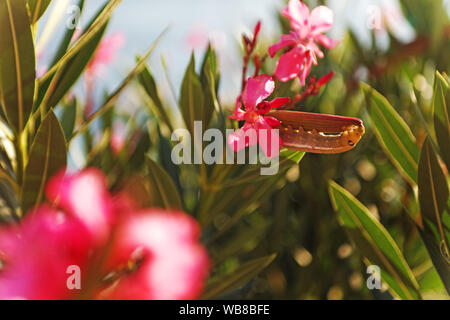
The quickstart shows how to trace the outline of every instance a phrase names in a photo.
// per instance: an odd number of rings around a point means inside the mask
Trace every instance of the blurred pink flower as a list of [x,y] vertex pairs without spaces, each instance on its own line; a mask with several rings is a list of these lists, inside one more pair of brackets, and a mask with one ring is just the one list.
[[46,195],[50,202],[55,204],[66,212],[77,218],[89,230],[93,237],[94,242],[100,245],[104,244],[108,238],[114,217],[114,210],[112,198],[107,189],[107,185],[106,178],[101,171],[94,169],[88,169],[79,174],[67,175],[63,171],[52,178],[47,185],[46,190]]
[[[182,212],[169,212],[162,210],[137,210],[125,194],[111,195],[107,188],[106,177],[96,169],[88,169],[73,175],[65,175],[63,171],[50,180],[46,189],[47,197],[52,206],[41,205],[28,214],[20,225],[0,229],[0,299],[64,299],[77,298],[82,291],[83,296],[107,299],[165,299],[198,298],[208,273],[208,257],[206,251],[198,240],[200,232],[199,226],[194,219]],[[88,291],[68,290],[67,281],[70,275],[67,271],[68,266],[77,266],[81,269],[82,287],[86,286]],[[110,288],[98,287],[110,273],[120,274]],[[123,265],[129,265],[131,261],[136,262],[138,267],[121,275],[120,271]],[[106,254],[107,263],[99,263]]]
[[[264,116],[274,108],[278,108],[289,102],[290,98],[277,98],[269,102],[264,100],[270,96],[274,90],[275,84],[272,78],[267,75],[261,75],[253,78],[249,78],[246,86],[242,94],[238,99],[234,113],[230,118],[239,121],[245,121],[244,127],[229,135],[228,139],[228,143],[236,153],[246,147],[255,145],[258,141],[265,154],[270,158],[278,155],[282,145],[281,140],[277,131],[272,129],[279,127],[281,122],[274,118],[269,116]],[[250,129],[254,130],[257,136],[252,139],[247,132]],[[260,129],[266,129],[268,135],[262,139]],[[272,146],[271,141],[279,140],[278,148]],[[241,99],[244,104],[245,110],[242,109]]]
[[317,64],[317,57],[323,58],[324,54],[320,49],[318,43],[329,49],[333,48],[336,44],[336,42],[322,33],[329,31],[333,23],[333,12],[328,8],[324,6],[316,7],[311,13],[307,6],[299,0],[290,0],[288,5],[281,13],[289,19],[292,29],[288,35],[282,35],[280,41],[269,48],[269,54],[273,58],[278,51],[286,48],[288,51],[281,56],[277,64],[275,75],[279,80],[285,82],[298,76],[302,85],[305,85],[306,79],[309,74],[312,64]]
[[68,299],[74,297],[74,292],[68,289],[66,283],[68,276],[66,272],[68,266],[76,265],[84,270],[87,266],[89,251],[91,244],[88,230],[75,218],[49,206],[45,205],[37,209],[34,213],[27,216],[20,226],[4,228],[0,231],[0,258],[4,265],[0,272],[0,299]]
[[112,151],[114,155],[118,156],[126,146],[127,144],[127,133],[125,124],[121,121],[115,121],[113,125],[110,140],[110,146]]
[[117,51],[123,46],[125,42],[125,36],[121,33],[113,33],[113,34],[105,36],[100,43],[96,51],[94,56],[89,63],[86,69],[86,75],[91,78],[98,77],[102,76],[105,66],[112,62],[115,58]]
[[208,274],[208,257],[205,249],[199,243],[200,230],[198,224],[192,217],[180,212],[169,212],[156,209],[144,211],[132,217],[119,226],[115,237],[117,241],[113,243],[114,250],[107,264],[109,268],[120,265],[126,265],[135,264],[135,269],[133,273],[127,273],[113,285],[100,294],[101,299],[170,299],[193,299],[199,296],[203,288],[203,284]]
[[204,26],[198,25],[192,28],[189,32],[186,39],[187,44],[189,48],[196,49],[204,49],[207,45],[209,41],[209,36],[207,31],[205,31],[209,29]]

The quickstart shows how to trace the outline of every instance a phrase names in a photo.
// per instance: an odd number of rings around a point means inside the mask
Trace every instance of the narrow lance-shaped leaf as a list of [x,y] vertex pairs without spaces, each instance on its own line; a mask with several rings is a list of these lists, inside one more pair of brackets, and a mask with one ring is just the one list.
[[165,137],[162,134],[158,126],[159,147],[158,149],[159,153],[161,166],[165,169],[171,178],[174,182],[180,195],[181,198],[182,196],[183,189],[180,182],[180,166],[176,165],[172,160],[171,156],[172,148],[171,142]]
[[413,184],[417,184],[417,173],[419,156],[420,150],[416,143],[416,140],[408,126],[391,105],[384,96],[366,84],[362,83],[361,86],[368,102],[368,109],[375,133],[380,143],[395,165],[407,180]]
[[[153,76],[147,66],[145,66],[138,76],[139,83],[141,84],[145,91],[152,101],[156,108],[156,114],[168,127],[171,132],[174,130],[169,117],[159,96],[157,86]],[[138,56],[138,61],[140,58]]]
[[168,174],[159,164],[148,158],[147,161],[148,172],[148,176],[151,192],[153,196],[153,206],[169,209],[183,209],[183,207],[181,199],[177,189],[173,181]]
[[446,164],[447,168],[450,168],[450,94],[449,85],[447,81],[437,72],[435,81],[433,101],[434,119],[435,132],[442,158]]
[[[180,102],[179,102],[181,110],[182,115],[187,128],[192,134],[194,131],[194,121],[200,121],[203,119],[204,103],[203,89],[199,77],[195,71],[195,59],[192,53],[191,59],[184,76],[181,89]],[[203,129],[205,129],[205,123],[202,123]]]
[[22,132],[28,120],[32,110],[35,87],[35,80],[36,70],[35,61],[34,44],[25,0],[1,0],[0,5],[0,90],[1,103],[3,110],[8,122],[17,134]]
[[400,250],[386,229],[370,214],[369,210],[365,207],[347,191],[340,186],[333,182],[330,182],[329,191],[333,206],[338,215],[338,220],[362,255],[372,264],[380,267],[381,277],[395,295],[402,299],[416,299],[420,298],[417,282],[413,275]]
[[27,0],[28,7],[29,7],[31,23],[34,24],[40,19],[47,9],[51,2],[51,0]]
[[214,50],[210,45],[207,51],[203,62],[202,67],[200,78],[205,93],[204,98],[204,109],[202,122],[203,120],[205,127],[208,127],[210,123],[215,110],[221,112],[219,104],[216,95],[219,78],[217,62],[217,58]]
[[22,209],[24,213],[40,203],[44,200],[45,185],[50,178],[60,170],[66,167],[67,159],[67,151],[65,138],[60,124],[53,111],[51,110],[46,117],[39,128],[31,149],[28,163],[25,170],[24,185],[21,194]]
[[[446,178],[440,166],[436,155],[430,143],[428,137],[423,144],[419,165],[418,181],[419,183],[419,199],[421,211],[424,222],[423,237],[429,251],[434,264],[449,293],[450,293],[450,261],[449,257],[450,229],[450,210],[449,205],[450,201],[449,194],[449,190]],[[441,254],[436,254],[439,250]]]
[[[108,24],[106,23],[94,33],[88,42],[70,59],[65,63],[62,69],[58,70],[54,76],[47,79],[40,84],[39,92],[37,102],[37,108],[41,103],[45,103],[47,111],[48,110],[55,107],[76,82],[83,72],[94,54],[102,38]],[[104,9],[102,9],[98,12],[97,17],[101,15]],[[89,25],[91,26],[96,21],[95,17]]]
[[76,121],[77,111],[77,100],[75,97],[74,99],[67,104],[68,105],[63,106],[60,118],[61,125],[67,142],[68,141],[69,141],[73,133]]
[[[64,55],[68,50],[71,44],[74,39],[75,31],[76,33],[77,28],[65,28],[67,29],[64,34],[51,61],[50,66],[51,67],[53,67]],[[80,15],[82,14],[84,8],[85,0],[79,0],[76,4],[76,5],[79,9]]]
[[207,300],[205,299],[210,299],[219,298],[233,291],[238,289],[243,286],[256,276],[268,266],[271,264],[276,257],[276,254],[272,254],[272,255],[252,260],[243,265],[231,274],[227,274],[216,279],[207,285],[201,298]]

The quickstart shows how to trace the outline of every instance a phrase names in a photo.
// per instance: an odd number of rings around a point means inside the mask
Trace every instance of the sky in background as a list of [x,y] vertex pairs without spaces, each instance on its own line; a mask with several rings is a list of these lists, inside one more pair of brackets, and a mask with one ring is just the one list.
[[[101,83],[108,90],[113,90],[135,64],[135,55],[144,53],[165,27],[170,26],[170,30],[148,62],[161,90],[171,98],[168,84],[161,65],[161,55],[166,60],[170,79],[178,92],[191,50],[195,50],[199,62],[208,38],[213,41],[219,54],[222,76],[221,97],[231,102],[239,89],[241,62],[239,54],[240,35],[245,31],[249,32],[259,19],[263,22],[262,37],[275,40],[279,32],[276,13],[283,7],[285,2],[281,0],[130,0],[124,0],[114,13],[107,31],[108,34],[121,32],[125,39],[125,44],[120,50],[116,59],[108,68],[104,74]],[[370,19],[377,15],[377,8],[384,10],[392,10],[395,16],[399,11],[397,0],[329,0],[329,6],[335,11],[335,25],[330,35],[337,39],[342,39],[346,28],[350,26],[363,41],[369,42]],[[69,16],[67,10],[47,45],[47,52],[42,52],[40,63],[44,65],[51,55],[51,48],[55,46],[64,29]],[[87,0],[85,10],[80,22],[81,26],[85,25],[104,2],[103,0]],[[410,40],[414,35],[406,23],[399,23],[399,36],[406,41]],[[38,31],[38,41],[50,11],[49,9]],[[70,3],[75,1],[69,0],[57,0]]]

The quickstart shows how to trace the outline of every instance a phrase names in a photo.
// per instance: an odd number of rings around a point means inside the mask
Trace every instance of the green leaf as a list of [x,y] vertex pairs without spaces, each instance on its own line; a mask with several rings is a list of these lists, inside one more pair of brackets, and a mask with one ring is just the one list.
[[268,266],[273,262],[276,257],[276,254],[272,254],[272,255],[252,260],[243,265],[231,274],[227,274],[211,281],[206,287],[202,296],[201,299],[216,299],[221,297],[235,290],[239,289],[255,277]]
[[204,123],[206,129],[210,123],[215,110],[221,111],[217,98],[217,86],[219,79],[218,67],[217,58],[215,52],[209,44],[202,66],[200,78],[205,93],[204,98],[204,107],[203,118],[202,120]]
[[177,189],[173,181],[168,174],[160,165],[149,158],[147,158],[148,176],[151,190],[152,190],[151,194],[154,196],[153,201],[153,206],[169,209],[183,209],[182,201],[179,194]]
[[160,157],[159,161],[164,169],[165,169],[171,178],[174,182],[182,198],[183,189],[180,182],[180,166],[174,164],[171,158],[171,154],[172,148],[171,142],[167,138],[163,136],[158,126],[159,147],[158,148],[159,157]]
[[38,130],[30,151],[29,160],[25,170],[24,185],[21,194],[21,200],[23,212],[25,213],[35,206],[42,202],[44,198],[45,185],[51,177],[66,166],[67,160],[66,156],[67,152],[66,143],[63,131],[60,124],[53,111],[50,111],[45,118]]
[[141,84],[145,91],[152,101],[156,108],[156,116],[166,124],[171,132],[175,131],[174,130],[169,117],[159,96],[156,83],[153,76],[147,66],[145,66],[138,76],[139,83]]
[[400,250],[386,229],[370,214],[369,210],[365,207],[347,191],[335,183],[331,181],[329,185],[329,191],[333,206],[338,216],[338,220],[362,255],[368,260],[370,264],[378,265],[381,270],[381,277],[385,283],[389,286],[394,294],[402,299],[416,299],[420,298],[417,282],[413,275]]
[[151,144],[150,138],[148,130],[144,130],[132,154],[127,163],[127,166],[133,171],[138,171],[145,164],[146,160],[146,154],[150,148]]
[[361,86],[368,102],[368,111],[373,124],[375,133],[380,143],[395,165],[407,180],[414,185],[417,184],[417,173],[419,156],[420,150],[416,143],[416,140],[408,126],[391,105],[384,96],[366,84],[362,83]]
[[[76,82],[83,72],[91,59],[92,59],[97,48],[100,43],[108,24],[107,22],[94,33],[90,39],[73,57],[66,61],[63,67],[56,72],[56,74],[40,84],[38,100],[39,106],[41,102],[45,104],[47,110],[55,107],[59,102],[63,98]],[[101,15],[104,9],[101,9],[89,25],[91,26],[96,22],[97,17]]]
[[[204,102],[203,89],[199,77],[195,71],[195,61],[194,54],[192,54],[190,62],[185,73],[184,78],[182,83],[180,99],[179,105],[180,105],[182,115],[187,128],[192,134],[194,131],[194,121],[203,121]],[[201,123],[204,130],[205,128],[205,123]]]
[[[449,205],[450,201],[449,194],[449,190],[446,178],[440,166],[436,155],[430,143],[428,137],[423,144],[419,165],[418,182],[419,180],[419,199],[424,227],[424,232],[428,241],[427,248],[432,251],[440,251],[440,255],[429,253],[437,270],[440,275],[447,290],[450,294],[450,261],[449,257],[450,229],[450,209]],[[431,238],[434,240],[430,243]]]
[[294,162],[295,163],[299,164],[305,155],[305,153],[303,152],[292,150],[287,149],[283,149],[280,153],[280,157],[283,157],[288,159]]
[[442,77],[443,76],[436,71],[436,76],[434,89],[433,104],[434,124],[435,128],[436,136],[439,146],[442,158],[446,164],[447,168],[450,168],[450,96],[449,85],[447,81]]
[[77,112],[77,99],[75,98],[65,106],[63,106],[61,115],[60,120],[66,141],[69,141],[73,133],[75,125]]
[[0,90],[1,104],[9,125],[13,128],[16,133],[22,132],[28,120],[32,110],[35,88],[36,67],[35,62],[34,44],[27,10],[25,0],[2,0],[0,4]]
[[34,24],[40,19],[47,9],[51,2],[51,0],[27,0],[28,7],[29,7],[31,23]]

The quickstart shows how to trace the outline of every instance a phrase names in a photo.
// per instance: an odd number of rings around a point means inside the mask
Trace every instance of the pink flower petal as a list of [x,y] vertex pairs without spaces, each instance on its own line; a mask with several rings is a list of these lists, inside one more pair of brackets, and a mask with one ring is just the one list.
[[337,41],[328,37],[324,35],[320,34],[320,35],[315,36],[316,40],[326,48],[328,49],[332,49],[337,45]]
[[242,128],[237,130],[233,133],[228,136],[227,141],[230,147],[236,152],[238,152],[247,147],[256,145],[257,141],[257,134],[252,125],[247,122]]
[[67,211],[79,219],[87,228],[95,239],[100,243],[104,242],[109,234],[112,221],[112,204],[111,197],[108,193],[106,179],[102,172],[95,169],[88,169],[80,173],[73,175],[64,175],[63,172],[51,179],[47,185],[46,193],[49,200]]
[[86,270],[89,254],[89,249],[92,244],[87,229],[76,219],[47,206],[41,206],[31,215],[27,215],[20,226],[1,230],[0,241],[0,252],[5,263],[0,275],[0,299],[66,299],[73,298],[76,292],[67,289],[67,267],[74,265],[79,266],[82,271]]
[[199,241],[200,228],[196,221],[186,214],[179,212],[168,212],[156,210],[150,210],[138,214],[120,225],[116,235],[117,242],[113,243],[109,264],[116,265],[125,264],[134,258],[139,257],[140,262],[135,271],[123,276],[116,285],[100,294],[98,298],[109,299],[156,299],[160,300],[185,299],[196,299],[200,294],[205,280],[208,274],[209,264],[206,251]]
[[290,102],[291,99],[287,97],[279,97],[269,102],[270,104],[271,109],[274,109],[279,108]]
[[273,129],[271,125],[272,125],[279,121],[271,117],[264,117],[259,120],[256,125],[258,132],[258,142],[265,155],[269,158],[273,158],[278,156],[282,145],[282,141],[279,135],[279,129]]
[[268,127],[272,128],[276,128],[280,126],[282,122],[275,118],[273,117],[267,116],[263,118]]
[[311,32],[314,36],[328,31],[332,27],[334,18],[333,11],[325,6],[317,6],[311,13],[310,18],[310,22]]
[[283,49],[283,48],[292,46],[296,44],[296,42],[295,38],[291,35],[281,35],[281,40],[273,45],[269,47],[268,52],[269,50],[269,55],[273,58],[279,50]]
[[292,28],[300,32],[301,35],[304,36],[304,34],[309,32],[309,27],[308,29],[310,12],[308,7],[302,2],[298,0],[290,0],[287,7],[283,11],[282,9],[282,14],[287,17],[290,21]]
[[301,84],[304,85],[305,85],[306,81],[306,79],[310,73],[311,67],[314,61],[311,51],[310,50],[305,59],[305,63],[302,70],[300,71],[299,78]]
[[275,84],[271,76],[265,75],[261,75],[253,78],[249,78],[246,86],[242,95],[242,99],[246,108],[246,111],[252,110],[260,103],[265,99],[271,95],[274,90]]
[[282,55],[279,60],[276,68],[275,75],[281,82],[286,82],[298,76],[301,70],[303,70],[306,62],[306,48],[303,46],[298,46]]

